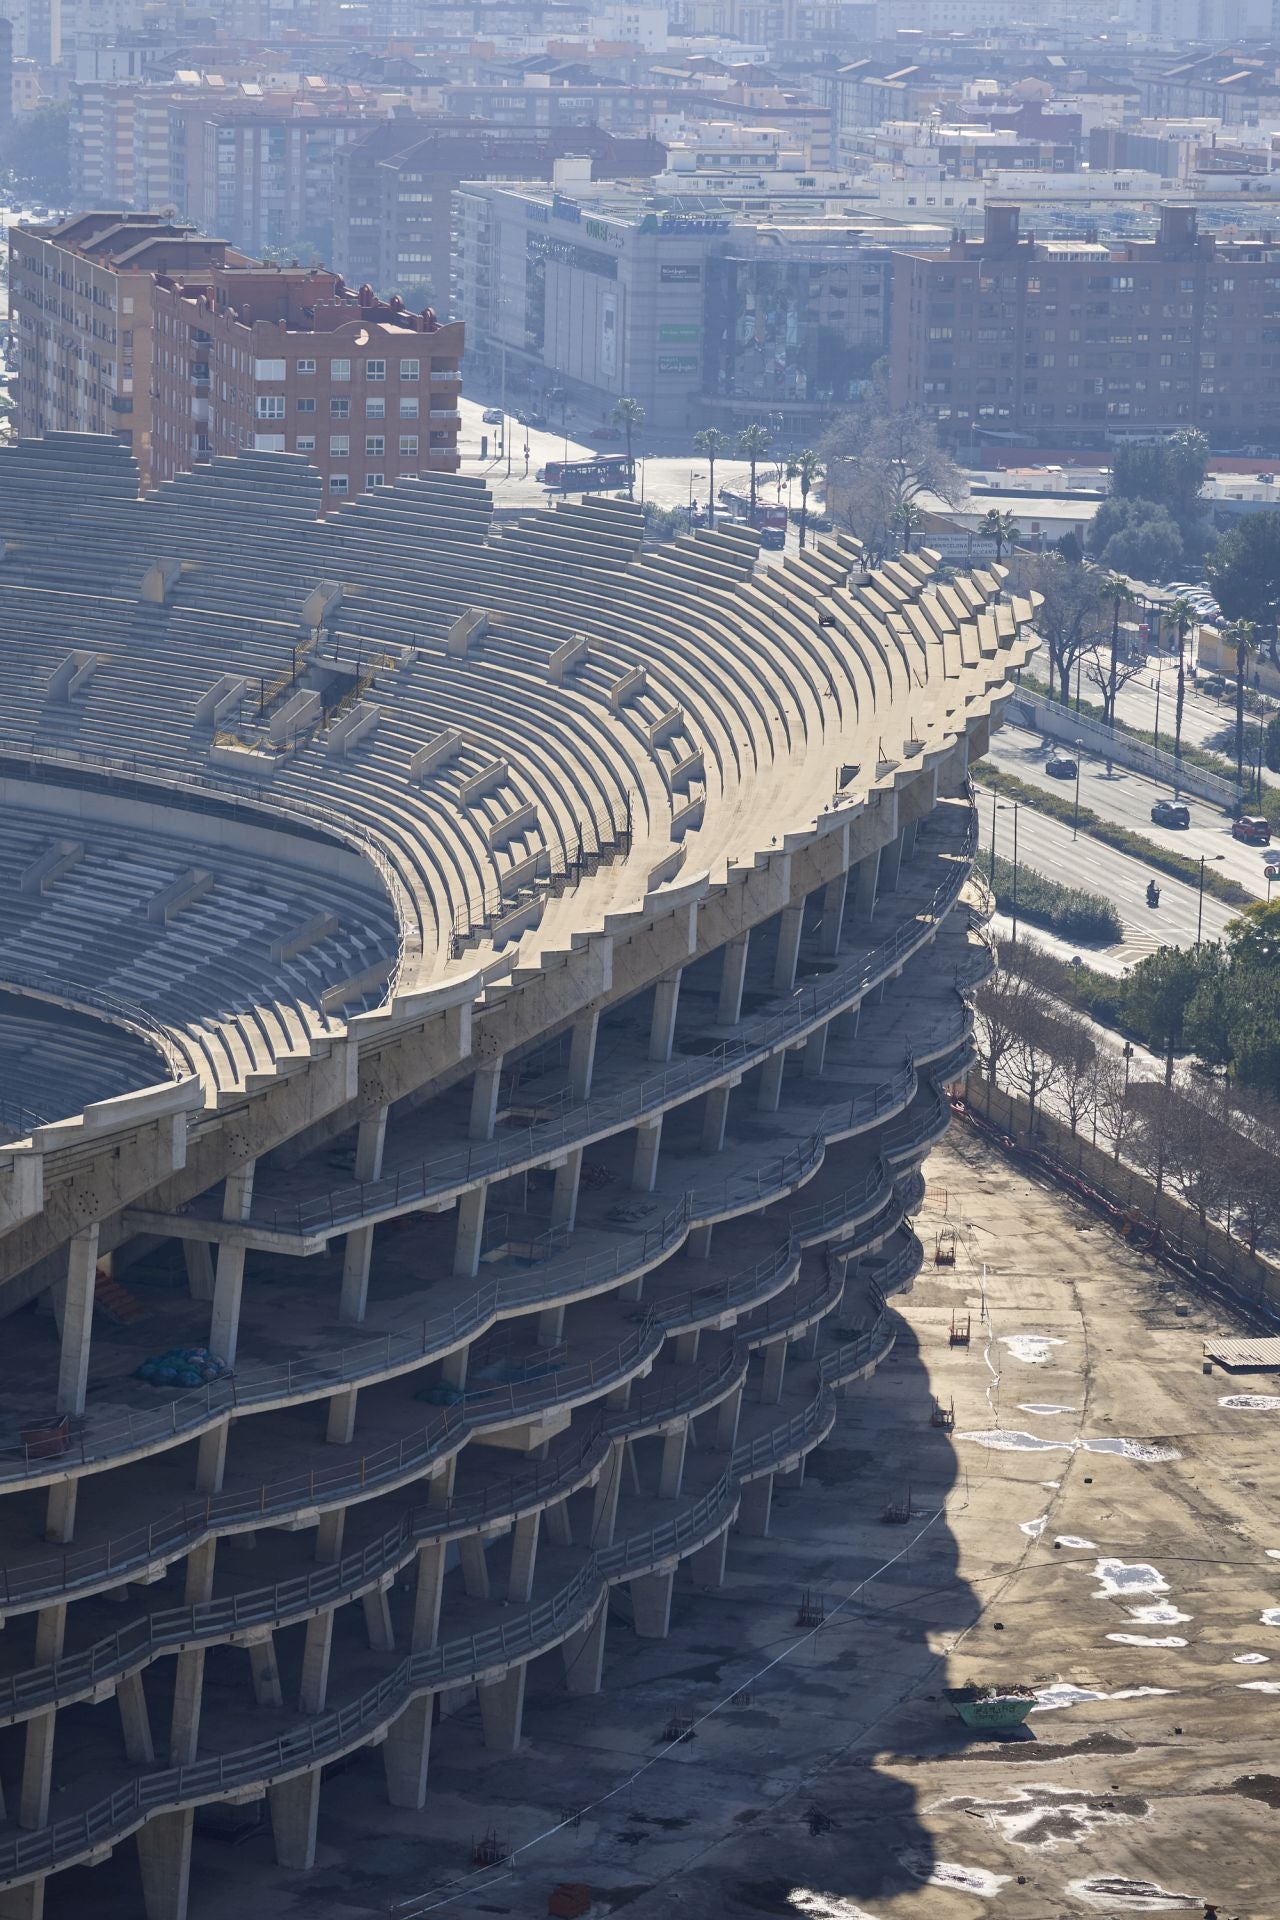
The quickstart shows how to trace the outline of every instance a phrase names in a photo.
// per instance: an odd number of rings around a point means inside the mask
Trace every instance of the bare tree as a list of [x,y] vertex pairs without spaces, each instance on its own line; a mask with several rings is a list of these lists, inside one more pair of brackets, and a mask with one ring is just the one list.
[[1237,1085],[1231,1088],[1231,1149],[1226,1200],[1251,1257],[1257,1255],[1260,1245],[1273,1245],[1280,1241],[1280,1104],[1260,1093]]
[[1080,1013],[1068,1013],[1060,1021],[1062,1052],[1059,1097],[1073,1135],[1078,1132],[1081,1121],[1094,1111],[1097,1092],[1097,1065],[1098,1053],[1090,1022]]
[[1023,563],[1023,582],[1044,597],[1034,623],[1047,648],[1050,690],[1064,704],[1069,704],[1071,676],[1077,662],[1097,642],[1104,604],[1101,592],[1101,575],[1096,569],[1069,562],[1056,554],[1047,554]]
[[931,495],[951,505],[964,498],[968,487],[961,470],[940,445],[934,424],[918,411],[891,409],[885,380],[877,377],[864,401],[835,420],[818,449],[827,470],[828,510],[861,539],[872,561],[896,551],[919,518],[923,496]]
[[1210,1215],[1216,1213],[1229,1194],[1231,1182],[1230,1168],[1234,1145],[1228,1127],[1223,1087],[1192,1073],[1162,1091],[1160,1103],[1164,1108],[1165,1164],[1168,1180],[1187,1205],[1195,1209],[1203,1235]]
[[1114,1160],[1119,1161],[1123,1153],[1127,1155],[1136,1121],[1136,1114],[1129,1096],[1129,1079],[1121,1060],[1111,1053],[1105,1052],[1099,1055],[1094,1098],[1098,1123],[1105,1138],[1110,1141]]
[[1017,1018],[1018,1031],[1006,1059],[1006,1071],[1013,1091],[1027,1100],[1029,1130],[1034,1132],[1037,1108],[1063,1082],[1067,1062],[1074,1050],[1076,1043],[1068,1018],[1047,1005],[1028,1001],[1019,1006]]
[[1001,944],[999,969],[975,989],[974,1000],[977,1014],[976,1035],[979,1057],[990,1088],[994,1088],[1000,1079],[1001,1067],[1022,1033],[1024,1009],[1033,1006],[1048,1009],[1051,990],[1051,970],[1042,951],[1029,943],[1012,941]]

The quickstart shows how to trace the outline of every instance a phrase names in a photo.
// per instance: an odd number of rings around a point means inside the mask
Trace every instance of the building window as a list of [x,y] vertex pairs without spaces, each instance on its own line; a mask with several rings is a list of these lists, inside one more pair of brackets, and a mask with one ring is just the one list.
[[366,489],[382,488],[386,485],[385,474],[381,472],[369,472],[366,476]]
[[366,418],[380,420],[385,418],[386,406],[385,398],[380,397],[366,399],[365,408]]
[[296,361],[296,370],[299,375],[314,375],[316,371],[316,360],[312,358],[301,358]]
[[297,412],[305,414],[314,414],[316,410],[316,402],[314,397],[304,397],[297,400],[295,404]]
[[301,453],[310,453],[315,451],[316,445],[316,438],[314,434],[298,434],[295,441],[295,450]]
[[385,454],[385,437],[381,435],[367,435],[365,439],[365,450],[366,456],[381,456]]
[[349,490],[349,476],[344,473],[334,473],[329,476],[329,493],[335,496],[346,495]]
[[330,359],[330,376],[332,381],[349,381],[351,377],[351,360],[345,359]]
[[419,400],[415,397],[410,398],[402,397],[399,402],[399,417],[403,420],[415,420],[419,418]]
[[370,382],[381,382],[386,380],[386,360],[369,358],[365,363],[366,379]]
[[330,435],[329,450],[331,457],[348,457],[350,448],[349,435]]
[[255,450],[264,451],[285,451],[285,434],[265,433],[255,433],[254,438],[254,444]]
[[332,419],[347,419],[350,415],[350,401],[346,398],[333,397],[330,401],[330,414]]
[[418,435],[400,435],[399,440],[399,452],[402,457],[416,457],[418,450]]
[[420,377],[420,361],[416,359],[400,359],[400,376],[401,380],[417,381]]
[[256,403],[256,418],[263,420],[272,420],[283,419],[285,415],[285,397],[281,395],[257,396]]
[[285,363],[283,359],[256,359],[254,363],[255,378],[260,381],[285,381]]

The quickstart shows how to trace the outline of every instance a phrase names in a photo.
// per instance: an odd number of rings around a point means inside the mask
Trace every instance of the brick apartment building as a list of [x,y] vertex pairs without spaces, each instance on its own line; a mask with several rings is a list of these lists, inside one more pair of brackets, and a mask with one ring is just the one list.
[[1221,240],[1198,232],[1193,209],[1166,205],[1157,237],[1109,245],[1090,240],[1037,241],[1020,235],[1017,206],[988,206],[982,238],[955,238],[946,250],[899,252],[894,261],[889,391],[895,408],[919,408],[951,435],[986,429],[1046,443],[1101,445],[1106,437],[1198,426],[1221,447],[1280,434],[1280,247],[1256,240]]
[[18,354],[18,433],[25,438],[57,429],[109,433],[131,445],[148,487],[215,455],[246,448],[304,453],[325,477],[329,504],[425,470],[456,470],[462,327],[376,299],[367,285],[356,295],[330,270],[268,267],[161,214],[108,211],[79,214],[57,225],[10,230],[10,287]]

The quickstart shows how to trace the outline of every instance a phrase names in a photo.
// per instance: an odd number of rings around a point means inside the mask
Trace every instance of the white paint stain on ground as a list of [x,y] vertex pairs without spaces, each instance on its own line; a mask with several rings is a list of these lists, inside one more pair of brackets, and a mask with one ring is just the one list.
[[1272,1695],[1280,1695],[1280,1682],[1270,1681],[1250,1681],[1236,1684],[1240,1690],[1249,1690]]
[[1222,1407],[1237,1410],[1260,1410],[1273,1411],[1280,1410],[1280,1397],[1254,1394],[1237,1394],[1220,1397],[1218,1403]]
[[1273,1559],[1280,1560],[1280,1549],[1266,1549],[1267,1556]]
[[792,1888],[788,1897],[790,1906],[808,1920],[875,1920],[873,1916],[860,1906],[839,1897],[805,1888]]
[[943,1861],[932,1861],[922,1852],[912,1851],[899,1855],[900,1862],[906,1871],[925,1884],[971,1893],[986,1898],[994,1898],[1012,1876],[995,1874],[986,1870]]
[[1154,1883],[1108,1876],[1099,1876],[1067,1884],[1066,1891],[1085,1903],[1113,1914],[1146,1911],[1150,1912],[1199,1909],[1202,1903],[1190,1895],[1168,1891]]
[[1032,1712],[1062,1709],[1097,1701],[1123,1701],[1150,1696],[1170,1695],[1174,1690],[1147,1686],[1108,1693],[1099,1689],[1083,1688],[1070,1683],[1059,1682],[1036,1690],[1036,1706],[1032,1708]]
[[1255,1652],[1233,1656],[1233,1664],[1243,1664],[1248,1665],[1269,1664],[1270,1656]]
[[1169,1587],[1157,1568],[1148,1563],[1127,1563],[1117,1558],[1101,1558],[1094,1565],[1094,1576],[1102,1583],[1104,1595],[1123,1597],[1146,1594],[1169,1593]]
[[1096,1543],[1082,1537],[1063,1535],[1056,1538],[1055,1545],[1064,1548],[1083,1551],[1096,1551]]
[[1280,1608],[1270,1608],[1263,1611],[1260,1617],[1262,1624],[1270,1626],[1280,1626]]
[[1062,1339],[1046,1336],[1014,1335],[1000,1337],[1000,1343],[1006,1347],[1011,1358],[1030,1365],[1042,1365],[1048,1361],[1052,1349],[1066,1344]]
[[1129,1617],[1140,1624],[1175,1624],[1189,1622],[1193,1616],[1179,1610],[1173,1603],[1152,1603],[1154,1604],[1128,1609]]
[[1036,1416],[1047,1416],[1076,1413],[1080,1410],[1073,1406],[1050,1403],[1018,1403],[1020,1410]]
[[1007,1842],[1032,1847],[1044,1852],[1056,1851],[1059,1846],[1080,1844],[1096,1828],[1106,1825],[1130,1824],[1136,1816],[1131,1812],[1120,1812],[1110,1805],[1098,1804],[1075,1789],[1046,1783],[1016,1787],[1007,1795],[998,1799],[979,1799],[961,1795],[941,1800],[924,1809],[927,1815],[957,1807],[982,1818]]
[[1041,1516],[1035,1519],[1020,1524],[1020,1530],[1031,1539],[1038,1539],[1042,1534],[1047,1523],[1047,1516]]
[[1165,1648],[1169,1649],[1186,1647],[1188,1643],[1185,1639],[1173,1636],[1157,1637],[1116,1632],[1105,1635],[1109,1641],[1128,1646],[1139,1647]]
[[1021,1451],[1036,1452],[1059,1451],[1117,1455],[1147,1464],[1179,1460],[1182,1456],[1174,1449],[1126,1438],[1115,1438],[1052,1440],[1023,1431],[992,1428],[961,1432],[956,1437],[998,1451]]

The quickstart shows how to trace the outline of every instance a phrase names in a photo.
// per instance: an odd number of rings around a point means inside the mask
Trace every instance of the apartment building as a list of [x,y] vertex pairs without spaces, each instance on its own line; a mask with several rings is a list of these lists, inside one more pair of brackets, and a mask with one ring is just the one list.
[[353,295],[339,276],[326,270],[270,268],[164,215],[117,212],[83,214],[54,226],[13,228],[10,235],[10,284],[19,363],[18,433],[24,437],[69,430],[110,434],[131,447],[146,487],[219,455],[247,449],[304,454],[322,474],[327,507],[423,471],[456,470],[462,327],[376,299],[368,285]]
[[1280,429],[1280,245],[1199,234],[1194,208],[1165,205],[1156,237],[1107,244],[1094,238],[1040,241],[1020,235],[1018,206],[987,205],[984,235],[977,239],[955,238],[947,249],[900,252],[895,258],[889,382],[894,407],[921,409],[949,432],[1031,435],[1040,443],[1100,445],[1117,436],[1197,426],[1223,447]]

